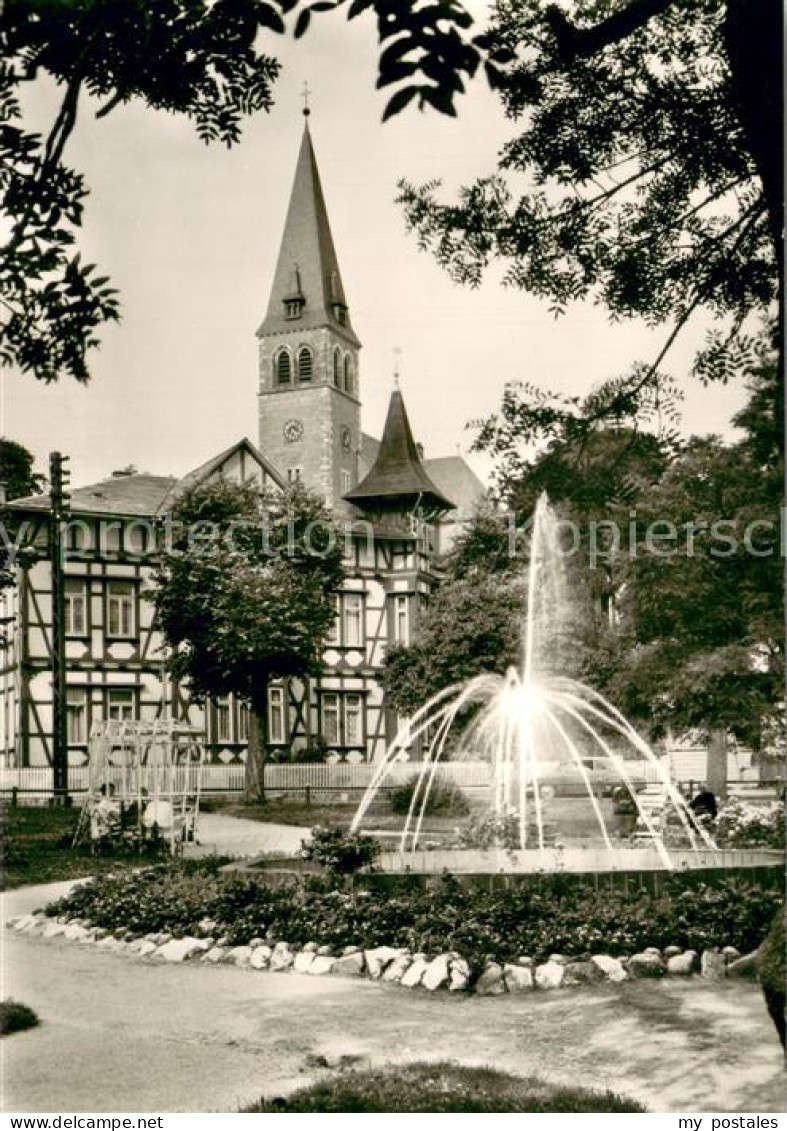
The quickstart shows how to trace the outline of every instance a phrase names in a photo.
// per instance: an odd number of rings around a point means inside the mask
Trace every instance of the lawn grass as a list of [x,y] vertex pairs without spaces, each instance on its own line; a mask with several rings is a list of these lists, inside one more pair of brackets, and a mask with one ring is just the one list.
[[287,1096],[264,1100],[243,1110],[256,1113],[396,1112],[557,1113],[640,1113],[647,1110],[636,1102],[611,1092],[597,1092],[578,1087],[556,1086],[531,1077],[519,1077],[484,1067],[467,1067],[448,1062],[416,1064],[342,1073],[299,1090]]
[[75,807],[27,806],[13,806],[3,802],[0,812],[0,826],[2,830],[2,867],[0,871],[0,888],[6,890],[29,885],[72,879],[116,869],[119,862],[133,863],[127,852],[121,854],[91,855],[89,843],[81,843],[75,848],[72,843],[79,816],[79,809]]
[[27,1006],[12,999],[7,999],[0,1002],[0,1036],[5,1036],[38,1026],[40,1022],[35,1012]]

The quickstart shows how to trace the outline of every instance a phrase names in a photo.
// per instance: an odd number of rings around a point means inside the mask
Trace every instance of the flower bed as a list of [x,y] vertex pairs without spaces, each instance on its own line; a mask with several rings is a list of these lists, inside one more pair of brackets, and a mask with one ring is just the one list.
[[349,946],[367,949],[382,946],[404,948],[411,953],[461,953],[476,975],[490,956],[503,964],[525,955],[540,963],[556,952],[579,958],[599,953],[626,957],[650,947],[700,951],[729,945],[745,953],[759,945],[780,902],[779,894],[727,879],[712,887],[686,876],[670,877],[659,896],[643,890],[616,891],[569,887],[558,879],[539,889],[467,890],[447,876],[428,889],[405,891],[386,897],[375,891],[353,890],[340,880],[313,878],[285,890],[267,887],[263,878],[241,874],[221,875],[215,867],[167,863],[132,873],[98,877],[46,909],[49,915],[87,920],[94,927],[140,935],[165,932],[177,936],[222,938],[230,946],[245,945],[255,937],[269,944],[284,940],[295,949],[316,940],[336,955]]

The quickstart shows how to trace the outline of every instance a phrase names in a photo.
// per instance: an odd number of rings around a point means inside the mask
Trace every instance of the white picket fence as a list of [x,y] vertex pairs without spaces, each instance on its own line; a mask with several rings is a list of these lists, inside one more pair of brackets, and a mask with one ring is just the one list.
[[[370,783],[377,769],[375,764],[271,763],[265,767],[265,788],[270,794],[287,793],[323,792],[340,795],[344,792],[358,796]],[[18,797],[45,797],[53,792],[53,775],[50,767],[0,768],[0,795],[7,796],[15,791]],[[244,786],[244,765],[207,764],[203,768],[202,793],[241,793]],[[490,768],[487,762],[447,762],[438,767],[438,775],[464,789],[486,788],[490,780]],[[422,763],[395,763],[386,778],[385,786],[392,787],[401,784],[424,768]],[[88,767],[72,765],[69,769],[69,792],[76,794],[86,791],[88,783]]]

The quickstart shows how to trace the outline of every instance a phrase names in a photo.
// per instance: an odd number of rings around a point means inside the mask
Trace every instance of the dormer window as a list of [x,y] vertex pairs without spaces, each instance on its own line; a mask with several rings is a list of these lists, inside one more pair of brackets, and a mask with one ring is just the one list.
[[302,297],[284,299],[285,315],[285,320],[296,320],[301,317],[305,301]]
[[343,303],[335,302],[332,305],[334,318],[342,325],[347,325],[348,319],[347,307]]
[[313,356],[311,351],[308,347],[304,346],[298,351],[297,358],[298,381],[311,381],[313,372]]

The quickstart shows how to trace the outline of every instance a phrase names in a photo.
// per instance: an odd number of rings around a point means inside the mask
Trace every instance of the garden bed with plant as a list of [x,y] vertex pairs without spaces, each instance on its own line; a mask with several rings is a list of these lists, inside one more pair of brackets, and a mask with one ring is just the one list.
[[322,874],[302,877],[285,889],[266,885],[264,876],[221,872],[221,859],[169,862],[128,873],[97,877],[48,907],[45,914],[15,922],[16,929],[171,961],[198,960],[267,969],[369,976],[412,986],[500,993],[669,974],[725,977],[727,964],[760,945],[780,904],[780,893],[726,878],[711,886],[688,875],[667,876],[660,891],[606,890],[569,885],[559,876],[545,878],[538,889],[483,890],[464,888],[450,875],[437,879],[428,891],[419,886],[385,895],[354,882],[351,873],[372,863],[377,846],[371,838],[318,829],[305,851]]

